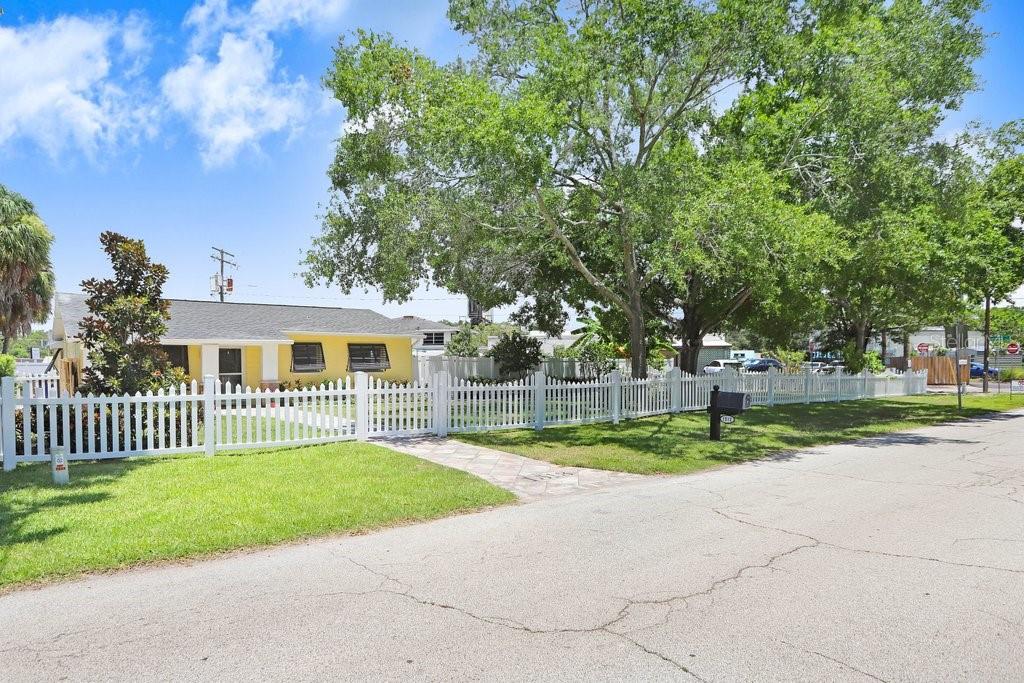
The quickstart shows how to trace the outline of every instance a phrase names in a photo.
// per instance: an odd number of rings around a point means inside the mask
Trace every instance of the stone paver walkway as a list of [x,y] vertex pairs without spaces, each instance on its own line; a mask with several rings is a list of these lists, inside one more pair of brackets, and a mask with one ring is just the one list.
[[439,437],[419,437],[421,438],[381,439],[390,448],[446,466],[466,471],[514,493],[524,502],[598,489],[643,480],[643,475],[575,467],[565,467],[517,455]]

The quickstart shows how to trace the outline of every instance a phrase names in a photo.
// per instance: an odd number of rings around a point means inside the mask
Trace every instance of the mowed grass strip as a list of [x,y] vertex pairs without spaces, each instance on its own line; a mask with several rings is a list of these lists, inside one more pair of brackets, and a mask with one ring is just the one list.
[[119,461],[70,464],[71,484],[60,488],[51,483],[49,465],[21,465],[13,472],[0,474],[0,589],[24,582],[147,562],[189,557],[340,532],[358,532],[411,521],[426,520],[510,502],[514,495],[473,476],[374,445],[350,442],[327,445],[226,455],[141,458]]
[[764,457],[781,452],[852,440],[969,417],[1024,407],[1024,396],[1004,394],[965,395],[963,412],[957,412],[956,395],[933,395],[837,403],[759,407],[739,416],[732,425],[723,425],[723,441],[708,441],[709,418],[706,412],[684,413],[621,421],[618,425],[605,423],[552,427],[540,431],[516,430],[458,434],[453,437],[467,442],[558,464],[645,474],[680,474]]

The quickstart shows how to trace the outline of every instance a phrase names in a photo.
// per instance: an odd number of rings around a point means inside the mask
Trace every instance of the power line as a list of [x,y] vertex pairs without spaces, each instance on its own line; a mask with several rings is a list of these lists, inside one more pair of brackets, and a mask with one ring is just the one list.
[[[258,295],[262,298],[317,301],[360,301],[383,302],[383,297],[379,296],[375,297],[351,297],[347,296],[337,297],[332,297],[313,295],[295,295],[265,294],[261,291]],[[406,301],[465,301],[464,297],[455,296],[443,297],[425,297],[413,296]],[[248,285],[254,289],[260,289],[257,285]]]

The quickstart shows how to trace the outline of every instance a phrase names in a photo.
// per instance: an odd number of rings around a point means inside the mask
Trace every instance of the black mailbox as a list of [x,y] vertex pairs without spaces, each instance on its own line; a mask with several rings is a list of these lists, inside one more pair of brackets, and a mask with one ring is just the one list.
[[721,440],[721,419],[723,415],[738,415],[751,407],[752,401],[750,394],[741,392],[721,392],[718,385],[714,385],[710,398],[710,404],[707,410],[710,415],[710,440]]
[[718,408],[720,413],[724,415],[736,415],[740,414],[751,407],[751,394],[740,392],[728,392],[718,391]]

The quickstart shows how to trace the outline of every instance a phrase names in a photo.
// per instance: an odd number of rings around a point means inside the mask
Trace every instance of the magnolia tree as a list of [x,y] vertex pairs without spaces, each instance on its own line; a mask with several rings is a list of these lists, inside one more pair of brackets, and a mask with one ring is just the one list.
[[101,234],[100,241],[111,262],[114,277],[106,279],[92,278],[81,283],[89,313],[82,321],[80,336],[87,352],[89,363],[83,374],[82,391],[100,394],[113,394],[145,392],[174,384],[184,378],[174,372],[167,357],[160,348],[160,338],[166,331],[166,323],[169,318],[169,303],[162,298],[162,288],[168,276],[167,267],[150,261],[142,241],[108,231]]

